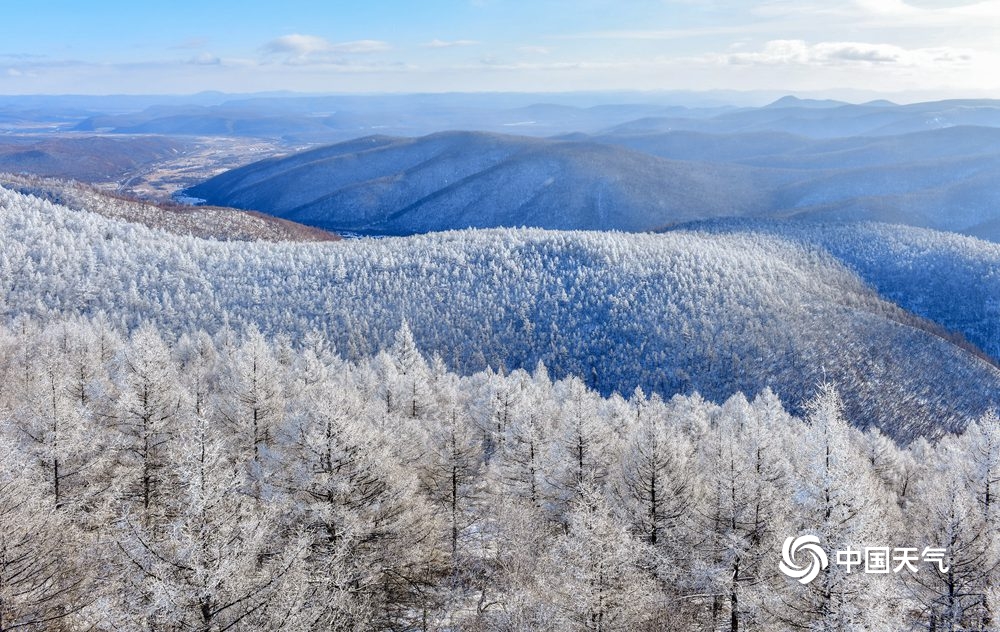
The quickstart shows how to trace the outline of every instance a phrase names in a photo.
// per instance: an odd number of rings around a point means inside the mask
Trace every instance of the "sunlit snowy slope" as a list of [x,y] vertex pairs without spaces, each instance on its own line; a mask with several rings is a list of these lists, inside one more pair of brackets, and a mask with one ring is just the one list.
[[6,317],[100,312],[129,328],[149,320],[177,333],[197,326],[211,331],[248,324],[295,339],[314,331],[326,336],[339,352],[352,358],[382,348],[406,319],[422,348],[457,369],[532,367],[542,360],[555,375],[576,374],[604,392],[630,392],[636,386],[666,394],[696,391],[719,400],[738,390],[754,393],[769,385],[793,406],[802,402],[825,375],[843,388],[853,423],[878,425],[901,439],[954,427],[963,415],[979,415],[1000,391],[1000,373],[992,365],[935,334],[931,325],[880,298],[836,260],[774,237],[680,232],[660,236],[526,230],[461,231],[419,237],[312,244],[231,244],[177,236],[65,208],[4,190],[0,194],[3,229],[0,279]]

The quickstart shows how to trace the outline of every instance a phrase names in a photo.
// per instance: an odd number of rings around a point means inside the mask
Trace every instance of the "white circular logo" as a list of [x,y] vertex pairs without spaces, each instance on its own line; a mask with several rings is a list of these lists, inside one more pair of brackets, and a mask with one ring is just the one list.
[[[803,584],[808,584],[816,578],[821,570],[825,570],[828,565],[828,559],[824,549],[820,546],[818,537],[813,535],[804,535],[797,538],[789,537],[784,541],[782,549],[782,560],[779,565],[781,572],[788,576],[796,579]],[[808,563],[800,566],[796,559],[800,551],[808,554],[809,558]]]

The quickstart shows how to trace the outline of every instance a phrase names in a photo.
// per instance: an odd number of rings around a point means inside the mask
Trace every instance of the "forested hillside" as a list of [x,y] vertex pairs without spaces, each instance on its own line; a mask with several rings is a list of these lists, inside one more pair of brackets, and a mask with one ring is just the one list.
[[202,206],[196,208],[177,204],[157,204],[107,192],[86,184],[58,179],[0,173],[0,186],[23,194],[37,197],[79,211],[91,212],[111,218],[144,225],[175,234],[230,241],[334,241],[337,236],[322,230],[266,215],[234,209]]
[[556,378],[575,375],[603,394],[631,392],[636,387],[665,396],[697,393],[720,402],[738,390],[753,395],[770,387],[796,412],[821,381],[831,381],[843,391],[848,418],[859,427],[877,426],[902,442],[957,429],[995,404],[1000,372],[988,362],[942,338],[932,326],[879,297],[832,257],[770,236],[682,232],[663,235],[640,235],[530,231],[465,231],[402,239],[348,241],[328,244],[232,244],[175,236],[69,209],[7,191],[0,191],[3,232],[0,279],[7,319],[24,314],[42,318],[102,314],[121,332],[153,323],[168,339],[199,327],[213,333],[255,326],[270,336],[285,336],[295,345],[316,334],[349,361],[364,359],[383,347],[405,320],[423,349],[440,355],[448,368],[466,374],[483,368],[530,369],[542,360]]
[[[994,414],[972,420],[965,434],[901,448],[875,429],[862,432],[848,424],[840,396],[830,384],[815,387],[804,418],[791,417],[769,390],[750,401],[738,393],[717,406],[695,395],[664,399],[641,392],[603,398],[575,377],[553,382],[545,368],[458,376],[421,354],[405,325],[376,356],[347,363],[315,336],[298,349],[256,333],[190,331],[169,342],[149,324],[123,338],[104,319],[18,320],[0,329],[0,619],[1,630],[621,630],[834,630],[988,629],[994,620],[1000,525],[995,489],[1000,423]],[[806,586],[778,572],[781,541],[801,533],[816,534],[828,551],[863,546],[947,548],[942,574],[933,563],[876,576],[834,564]]]
[[186,190],[187,194],[215,204],[259,211],[330,230],[375,234],[406,235],[454,229],[527,226],[536,228],[643,231],[674,222],[763,212],[772,207],[775,184],[789,182],[789,174],[737,165],[715,165],[668,160],[611,145],[469,132],[445,132],[418,138],[372,136],[255,163],[226,172]]
[[87,181],[112,181],[128,173],[134,173],[189,150],[191,144],[184,140],[145,136],[120,137],[84,136],[63,137],[40,135],[12,136],[7,129],[0,137],[0,172],[28,173],[36,175],[79,179]]
[[825,223],[740,220],[696,223],[687,228],[722,233],[754,233],[775,236],[823,249],[856,272],[885,298],[962,336],[992,356],[994,360],[1000,360],[1000,250],[997,244],[956,234],[904,226],[872,223]]
[[[936,325],[884,299],[898,290],[915,312],[944,322],[974,298],[972,275],[992,268],[988,243],[876,225],[811,227],[717,224],[663,234],[491,230],[321,243],[226,242],[180,235],[124,221],[135,208],[83,210],[100,196],[75,196],[76,210],[0,187],[0,631],[151,630],[423,631],[452,632],[728,630],[985,630],[994,624],[1000,575],[1000,506],[995,502],[1000,433],[995,407],[1000,371],[972,347],[958,345]],[[944,549],[940,561],[873,575],[838,563],[834,552],[868,546],[899,550]],[[802,534],[816,535],[832,560],[814,581],[804,584],[780,572],[783,541]],[[946,285],[914,289],[933,269],[969,289],[944,313]]]
[[452,229],[524,226],[555,229],[646,231],[689,221],[736,217],[798,218],[829,221],[881,221],[965,233],[1000,242],[1000,197],[993,185],[1000,173],[999,129],[988,127],[961,126],[888,136],[815,139],[774,132],[709,133],[672,130],[664,132],[619,131],[595,135],[575,134],[549,139],[469,132],[447,132],[416,138],[372,136],[249,164],[220,174],[187,190],[210,203],[256,210],[323,228],[373,234],[403,235]]

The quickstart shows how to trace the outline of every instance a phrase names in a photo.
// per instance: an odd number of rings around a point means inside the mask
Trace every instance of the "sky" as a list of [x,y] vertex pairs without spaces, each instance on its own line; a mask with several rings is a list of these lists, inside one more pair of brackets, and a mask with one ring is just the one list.
[[175,0],[169,3],[114,0],[35,0],[4,3],[0,36],[0,94],[188,94],[209,90],[239,93],[286,90],[314,93],[378,93],[504,91],[542,92],[612,90],[750,90],[838,96],[862,92],[943,97],[1000,97],[1000,0],[770,0],[759,2],[730,0],[350,0],[259,2],[251,0]]

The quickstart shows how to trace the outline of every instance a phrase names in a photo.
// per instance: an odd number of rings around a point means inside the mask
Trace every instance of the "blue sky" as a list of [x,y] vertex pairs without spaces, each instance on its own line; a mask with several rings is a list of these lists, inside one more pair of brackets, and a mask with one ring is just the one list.
[[1000,0],[770,0],[759,2],[736,0],[438,0],[237,2],[230,0],[176,0],[171,3],[39,0],[5,3],[0,35],[0,94],[57,93],[191,93],[206,90],[245,92],[276,90],[334,92],[650,90],[766,90],[836,95],[859,91],[946,96],[1000,96]]

